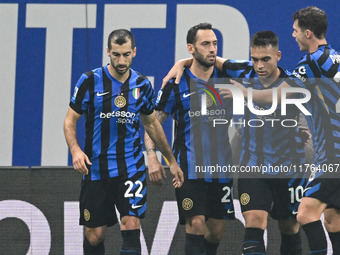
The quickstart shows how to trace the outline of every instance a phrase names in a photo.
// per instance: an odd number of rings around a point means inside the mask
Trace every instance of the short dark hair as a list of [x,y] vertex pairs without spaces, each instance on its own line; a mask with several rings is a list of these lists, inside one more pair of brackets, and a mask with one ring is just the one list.
[[201,23],[192,27],[188,30],[187,37],[186,39],[188,44],[194,44],[196,41],[197,40],[196,35],[198,30],[211,30],[213,29],[211,24],[209,23]]
[[251,41],[251,47],[265,47],[270,45],[273,47],[278,47],[279,43],[279,41],[278,37],[274,32],[270,31],[259,31],[252,36]]
[[135,47],[135,40],[133,35],[129,30],[123,29],[118,29],[111,32],[108,38],[108,48],[111,49],[111,42],[115,43],[116,44],[121,45],[128,42],[129,39],[131,42],[131,48],[134,49]]
[[296,20],[298,21],[298,25],[304,32],[307,28],[308,29],[313,32],[315,36],[319,39],[320,39],[324,38],[326,33],[328,24],[327,17],[326,13],[322,10],[317,7],[313,6],[308,6],[310,7],[303,8],[294,13],[293,18],[294,22]]

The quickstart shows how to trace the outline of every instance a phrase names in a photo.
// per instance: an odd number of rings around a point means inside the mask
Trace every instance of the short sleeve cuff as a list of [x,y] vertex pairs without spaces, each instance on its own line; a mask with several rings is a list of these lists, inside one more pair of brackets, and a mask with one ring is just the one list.
[[84,111],[82,109],[72,102],[70,102],[69,106],[76,112],[79,114],[83,114]]

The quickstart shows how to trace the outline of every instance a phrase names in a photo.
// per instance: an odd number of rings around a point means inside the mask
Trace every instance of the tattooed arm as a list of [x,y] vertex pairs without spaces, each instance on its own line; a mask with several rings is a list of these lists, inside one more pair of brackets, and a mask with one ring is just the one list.
[[[159,185],[162,184],[162,177],[166,178],[166,174],[164,168],[158,160],[156,154],[156,147],[154,143],[147,133],[146,131],[145,134],[144,140],[148,159],[148,167],[149,177],[151,181],[151,182],[155,183]],[[162,125],[167,118],[168,118],[169,114],[168,114],[163,111],[159,111],[155,110],[155,115],[158,120]]]

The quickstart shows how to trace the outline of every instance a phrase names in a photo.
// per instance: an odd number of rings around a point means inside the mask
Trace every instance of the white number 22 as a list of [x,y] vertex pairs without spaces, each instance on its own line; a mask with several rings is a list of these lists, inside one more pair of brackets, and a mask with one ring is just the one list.
[[[131,181],[129,180],[124,183],[124,184],[129,186],[126,191],[124,195],[124,197],[143,197],[143,194],[142,196],[141,192],[143,188],[143,184],[142,182],[138,180],[134,183]],[[134,184],[139,186],[134,195],[132,194],[134,193],[130,193],[134,185]]]

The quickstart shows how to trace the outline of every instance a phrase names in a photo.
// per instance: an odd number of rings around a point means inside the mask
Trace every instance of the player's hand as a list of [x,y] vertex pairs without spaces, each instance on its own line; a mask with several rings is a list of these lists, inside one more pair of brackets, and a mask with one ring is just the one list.
[[[238,82],[237,82],[234,80],[230,79],[230,83],[232,84],[241,90],[245,98],[247,98],[247,90],[243,85]],[[231,90],[225,88],[221,88],[220,90],[219,88],[219,94],[223,96],[224,99],[228,98],[232,98],[233,96]]]
[[298,127],[299,131],[299,136],[302,140],[302,142],[304,143],[304,147],[305,146],[310,142],[312,137],[311,133],[310,133],[308,128],[303,126],[300,126]]
[[224,99],[231,98],[232,98],[232,95],[231,90],[230,90],[226,88],[220,88],[219,90],[219,94],[223,96]]
[[166,173],[164,168],[161,164],[156,157],[148,157],[148,169],[149,177],[151,182],[158,185],[162,185],[163,183],[163,178],[166,178]]
[[183,59],[178,61],[177,61],[168,73],[163,79],[162,85],[161,88],[163,89],[165,85],[169,82],[170,79],[175,78],[175,83],[178,84],[180,84],[179,83],[184,71],[184,67],[189,65],[190,66],[192,62],[192,59]]
[[176,161],[175,163],[171,164],[170,165],[170,171],[171,173],[174,177],[172,181],[173,181],[173,184],[174,188],[180,188],[183,184],[184,180],[184,176],[182,171]]
[[87,156],[81,149],[77,149],[76,151],[72,152],[73,165],[74,169],[83,174],[87,175],[88,173],[88,169],[86,165],[86,164],[91,165],[93,165],[92,164]]
[[171,69],[168,73],[163,79],[163,80],[161,88],[163,89],[166,84],[168,83],[170,79],[175,78],[175,84],[179,84],[179,83],[184,71],[184,67],[180,67],[176,66],[177,62]]

